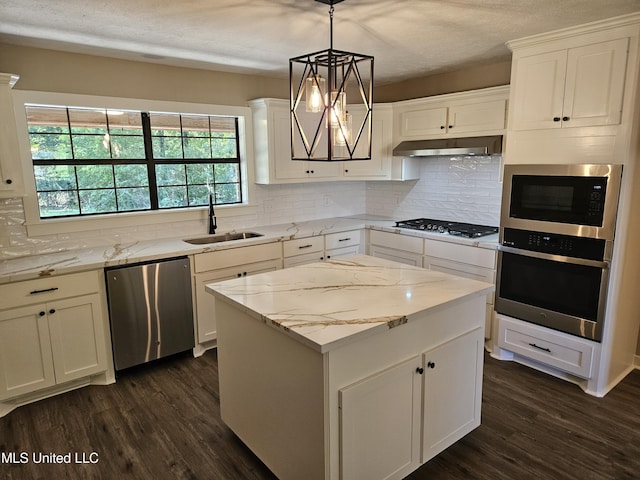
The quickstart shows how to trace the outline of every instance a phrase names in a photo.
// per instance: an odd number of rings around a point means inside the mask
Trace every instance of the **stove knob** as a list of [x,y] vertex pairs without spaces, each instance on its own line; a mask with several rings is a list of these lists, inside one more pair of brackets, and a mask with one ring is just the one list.
[[426,230],[433,230],[434,226],[435,225],[429,223],[426,228],[428,229]]
[[424,224],[420,224],[419,227],[419,229],[424,230],[426,228]]
[[445,233],[446,230],[444,226],[440,225],[442,226],[439,226],[437,230],[438,230],[439,233]]

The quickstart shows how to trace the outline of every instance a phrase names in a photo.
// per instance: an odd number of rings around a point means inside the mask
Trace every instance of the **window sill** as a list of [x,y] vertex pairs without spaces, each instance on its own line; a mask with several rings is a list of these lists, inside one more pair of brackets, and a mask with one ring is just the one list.
[[[208,214],[208,207],[196,207],[167,211],[151,211],[124,213],[110,214],[88,217],[60,218],[41,219],[36,222],[26,224],[28,236],[35,236],[50,235],[88,231],[99,231],[103,230],[187,221],[200,220],[206,221]],[[218,219],[231,216],[256,214],[257,210],[255,205],[242,204],[244,205],[230,205],[226,206],[220,205],[215,207],[215,212]]]

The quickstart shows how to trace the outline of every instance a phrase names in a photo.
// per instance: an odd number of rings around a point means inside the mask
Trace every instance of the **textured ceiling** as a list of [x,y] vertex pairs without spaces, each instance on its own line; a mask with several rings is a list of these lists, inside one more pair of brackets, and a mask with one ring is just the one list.
[[[329,6],[313,0],[0,0],[0,42],[206,69],[283,76],[287,75],[289,58],[329,47]],[[504,60],[510,57],[505,41],[592,21],[640,11],[640,0],[347,0],[334,6],[334,48],[375,56],[376,83],[385,83]]]

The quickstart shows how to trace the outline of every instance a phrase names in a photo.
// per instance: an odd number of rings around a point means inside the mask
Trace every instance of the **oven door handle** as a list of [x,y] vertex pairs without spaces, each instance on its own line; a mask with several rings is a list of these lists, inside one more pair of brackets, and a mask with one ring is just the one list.
[[586,259],[550,254],[526,250],[506,246],[502,245],[498,245],[498,250],[506,253],[510,253],[529,257],[560,262],[588,266],[605,269],[609,269],[609,261],[601,261]]

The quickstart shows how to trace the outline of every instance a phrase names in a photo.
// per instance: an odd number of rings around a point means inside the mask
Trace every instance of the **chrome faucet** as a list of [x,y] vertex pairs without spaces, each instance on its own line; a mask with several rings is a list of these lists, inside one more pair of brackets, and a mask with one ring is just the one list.
[[217,225],[216,221],[216,217],[214,211],[212,196],[210,193],[209,198],[209,210],[208,214],[209,218],[209,229],[208,233],[211,234],[215,234],[216,232]]

